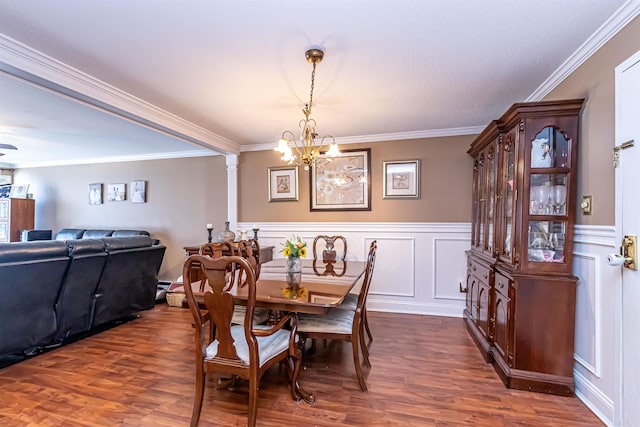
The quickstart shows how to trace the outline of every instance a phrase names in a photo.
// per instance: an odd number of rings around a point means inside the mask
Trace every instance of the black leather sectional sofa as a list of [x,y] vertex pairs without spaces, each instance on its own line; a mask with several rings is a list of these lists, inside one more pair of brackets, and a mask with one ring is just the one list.
[[0,367],[22,356],[35,353],[48,347],[60,345],[106,327],[115,322],[132,318],[140,311],[154,307],[158,280],[157,276],[166,248],[152,239],[146,231],[128,230],[92,230],[64,229],[56,234],[56,240],[9,243],[0,244]]

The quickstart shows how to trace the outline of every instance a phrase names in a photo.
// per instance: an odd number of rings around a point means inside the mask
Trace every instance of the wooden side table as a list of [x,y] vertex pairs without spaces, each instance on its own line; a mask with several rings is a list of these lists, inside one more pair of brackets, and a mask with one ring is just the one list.
[[[259,259],[261,264],[271,261],[273,258],[273,252],[274,246],[260,246],[260,252]],[[195,254],[199,253],[201,245],[191,245],[182,247],[185,251],[185,257]],[[192,266],[192,277],[198,280],[202,279],[200,270],[198,265],[194,263]]]

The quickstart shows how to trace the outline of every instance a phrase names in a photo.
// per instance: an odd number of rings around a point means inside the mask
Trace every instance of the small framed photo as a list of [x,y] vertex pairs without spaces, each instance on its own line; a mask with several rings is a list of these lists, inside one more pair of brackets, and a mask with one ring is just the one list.
[[89,191],[88,195],[89,199],[89,205],[98,205],[103,203],[103,183],[90,183],[89,186]]
[[288,201],[298,201],[298,170],[297,165],[293,167],[272,167],[268,168],[269,198],[269,202]]
[[28,189],[29,185],[27,184],[13,184],[10,191],[10,198],[19,198],[23,199],[27,197]]
[[404,161],[389,161],[383,162],[383,199],[400,198],[409,198],[420,199],[420,160],[406,160]]
[[9,198],[11,191],[12,184],[4,184],[2,185],[0,185],[0,198]]
[[130,199],[131,203],[146,203],[146,181],[142,180],[137,181],[132,181],[130,184]]
[[126,184],[122,183],[116,184],[107,184],[107,200],[112,201],[124,201],[126,198]]

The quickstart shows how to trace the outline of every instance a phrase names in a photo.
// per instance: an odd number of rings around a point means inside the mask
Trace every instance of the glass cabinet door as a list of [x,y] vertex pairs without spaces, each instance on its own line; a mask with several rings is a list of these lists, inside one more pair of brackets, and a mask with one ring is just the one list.
[[531,142],[531,151],[529,181],[529,193],[528,208],[523,206],[528,212],[528,219],[527,258],[529,262],[540,263],[565,263],[566,238],[568,215],[568,195],[571,140],[566,138],[565,134],[557,128],[549,126],[542,129]]
[[480,174],[479,161],[476,159],[474,162],[473,174],[472,195],[473,199],[472,214],[472,234],[471,243],[472,247],[477,247],[479,244],[479,188]]
[[478,212],[478,246],[482,248],[484,247],[485,236],[486,230],[485,226],[486,218],[486,207],[487,203],[486,194],[486,178],[484,156],[481,156],[479,160],[479,184],[478,191],[479,195]]
[[503,240],[501,254],[511,260],[513,256],[512,251],[513,243],[514,227],[513,223],[515,202],[514,203],[515,189],[515,159],[516,155],[515,150],[515,145],[511,135],[507,135],[505,139],[505,146],[503,152],[503,159],[502,164],[503,169],[502,198],[503,207],[502,212],[502,231],[501,236]]
[[496,184],[497,158],[493,150],[487,154],[487,191],[487,236],[486,243],[483,249],[491,255],[493,255],[495,228],[495,214]]

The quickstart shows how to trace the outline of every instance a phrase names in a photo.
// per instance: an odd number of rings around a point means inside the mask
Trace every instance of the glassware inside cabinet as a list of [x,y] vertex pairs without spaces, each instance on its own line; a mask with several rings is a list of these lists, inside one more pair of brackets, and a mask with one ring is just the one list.
[[545,262],[564,263],[565,232],[566,228],[566,221],[530,221],[528,229],[528,260],[531,262]]
[[529,215],[566,215],[567,189],[567,174],[532,174],[530,181],[530,190]]
[[545,127],[542,131],[537,134],[531,145],[531,168],[550,168],[552,167],[565,168],[569,167],[571,140],[566,138],[563,132],[556,128],[552,127]]

